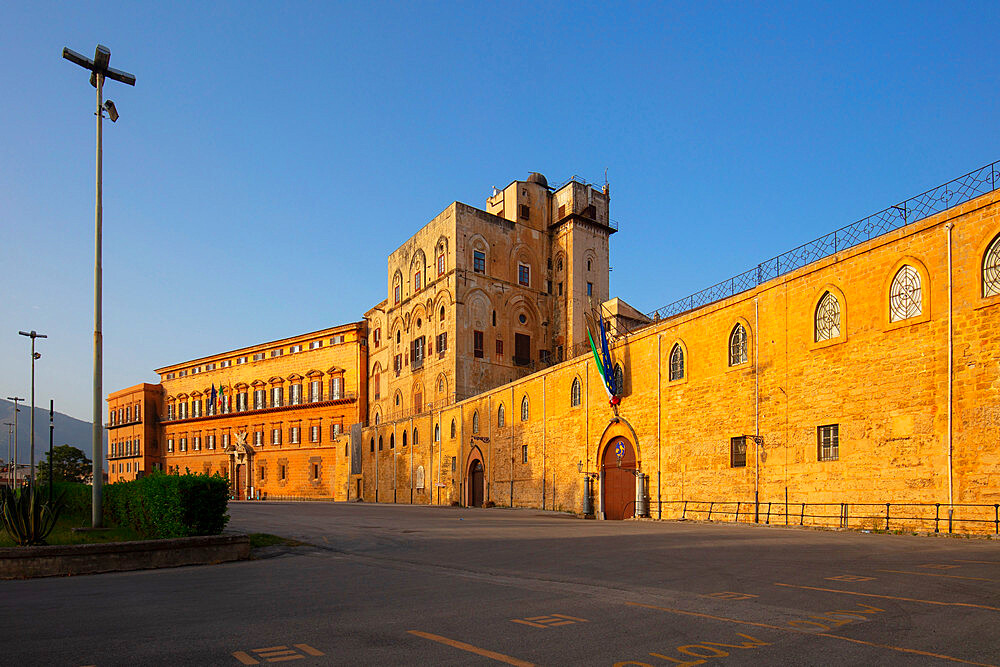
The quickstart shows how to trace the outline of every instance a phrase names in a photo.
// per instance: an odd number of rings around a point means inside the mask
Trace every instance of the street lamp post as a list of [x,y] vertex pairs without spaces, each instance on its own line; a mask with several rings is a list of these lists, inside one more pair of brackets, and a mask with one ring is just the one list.
[[16,486],[17,478],[16,462],[17,458],[17,440],[18,436],[17,423],[17,416],[20,410],[17,405],[19,401],[24,401],[24,398],[13,396],[15,397],[6,397],[14,403],[14,449],[13,458],[14,464],[11,475],[12,483],[12,489]]
[[34,426],[35,422],[34,418],[35,408],[35,361],[42,356],[35,351],[35,340],[38,338],[46,338],[48,337],[33,330],[29,332],[19,331],[20,335],[31,338],[31,395],[30,430],[30,461],[31,487],[33,495],[36,486],[35,455],[35,430]]
[[103,114],[106,109],[113,123],[118,119],[118,113],[112,101],[103,102],[102,98],[104,79],[108,78],[130,85],[135,86],[135,75],[109,67],[110,49],[98,44],[92,60],[67,48],[63,48],[63,58],[91,71],[90,81],[97,91],[96,202],[95,209],[95,277],[93,363],[94,367],[92,444],[93,456],[92,474],[93,478],[92,527],[97,528],[102,526],[102,488],[103,458],[102,361],[102,124]]

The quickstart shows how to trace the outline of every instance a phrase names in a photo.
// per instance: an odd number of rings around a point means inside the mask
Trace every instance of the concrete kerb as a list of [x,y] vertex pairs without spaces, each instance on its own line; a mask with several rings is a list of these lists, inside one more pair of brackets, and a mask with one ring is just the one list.
[[51,576],[64,576],[194,565],[204,565],[250,559],[250,537],[243,534],[225,534],[216,536],[205,536],[157,540],[95,544],[0,548],[0,579],[21,579]]

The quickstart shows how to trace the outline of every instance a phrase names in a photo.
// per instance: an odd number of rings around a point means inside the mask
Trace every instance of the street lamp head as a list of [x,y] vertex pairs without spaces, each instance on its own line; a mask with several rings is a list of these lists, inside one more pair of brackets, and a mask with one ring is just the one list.
[[109,99],[110,100],[106,100],[103,106],[107,110],[109,118],[112,122],[116,122],[119,117],[117,110],[113,101]]
[[36,360],[41,358],[41,353],[37,352],[36,351],[33,355],[33,358]]
[[106,70],[108,67],[111,54],[110,49],[102,45],[98,44],[95,49],[95,53],[93,62],[96,70],[101,71]]

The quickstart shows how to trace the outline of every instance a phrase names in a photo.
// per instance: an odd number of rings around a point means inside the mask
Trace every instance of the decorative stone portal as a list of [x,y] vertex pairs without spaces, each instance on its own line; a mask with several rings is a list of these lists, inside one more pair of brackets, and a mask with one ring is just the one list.
[[235,440],[225,450],[229,457],[229,479],[233,480],[233,493],[236,500],[254,499],[254,494],[253,482],[254,476],[253,459],[256,452],[247,443],[247,432],[235,433]]

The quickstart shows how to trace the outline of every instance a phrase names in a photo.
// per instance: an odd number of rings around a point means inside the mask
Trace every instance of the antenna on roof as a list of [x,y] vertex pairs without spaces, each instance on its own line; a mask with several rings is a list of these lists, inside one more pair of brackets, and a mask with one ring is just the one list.
[[606,168],[605,171],[605,181],[603,190],[604,194],[608,194],[609,192],[608,173],[608,168]]

